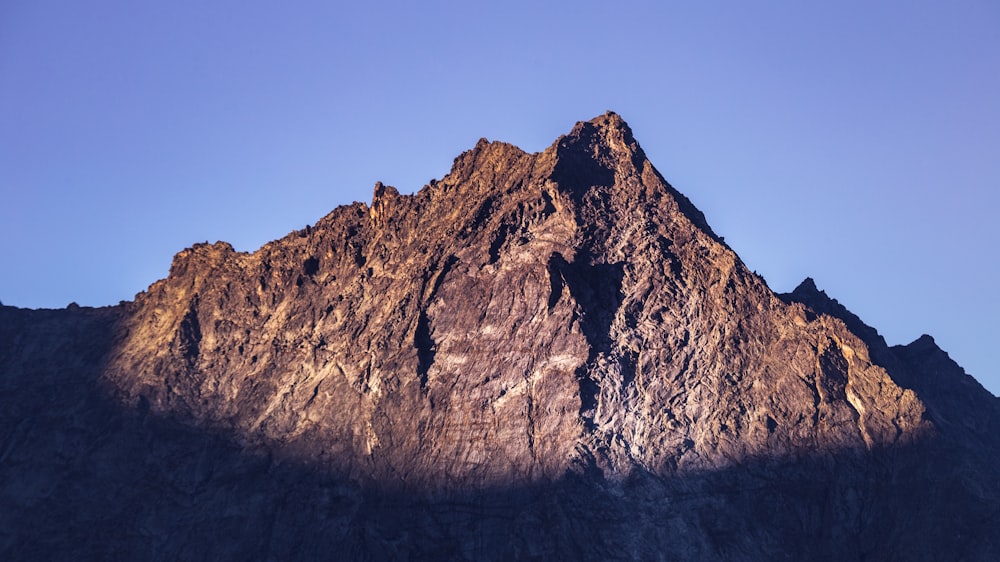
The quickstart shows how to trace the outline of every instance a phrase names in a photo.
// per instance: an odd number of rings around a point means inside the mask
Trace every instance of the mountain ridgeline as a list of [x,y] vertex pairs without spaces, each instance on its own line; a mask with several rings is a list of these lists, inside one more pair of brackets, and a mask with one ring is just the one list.
[[0,307],[0,557],[7,559],[291,559],[994,560],[1000,558],[1000,403],[925,336],[907,346],[888,346],[878,333],[807,280],[791,294],[774,294],[711,229],[702,214],[652,167],[622,118],[611,112],[578,125],[539,154],[485,139],[456,159],[450,174],[409,196],[377,183],[371,203],[339,207],[319,222],[246,254],[224,243],[196,245],[176,255],[169,274],[128,303],[101,309],[34,310]]

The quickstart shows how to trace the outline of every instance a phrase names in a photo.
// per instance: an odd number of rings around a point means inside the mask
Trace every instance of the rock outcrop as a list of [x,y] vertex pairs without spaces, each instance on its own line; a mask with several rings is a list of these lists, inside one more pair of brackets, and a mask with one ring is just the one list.
[[281,559],[298,558],[415,559],[996,559],[1000,553],[1000,405],[926,336],[907,346],[888,347],[878,333],[807,281],[790,295],[776,295],[713,232],[700,212],[657,173],[620,117],[610,113],[582,123],[543,152],[530,154],[508,144],[483,141],[456,159],[450,174],[409,196],[377,183],[371,205],[355,203],[250,254],[223,243],[197,245],[176,255],[168,276],[128,303],[112,308],[38,311],[0,307],[0,553],[4,558]]

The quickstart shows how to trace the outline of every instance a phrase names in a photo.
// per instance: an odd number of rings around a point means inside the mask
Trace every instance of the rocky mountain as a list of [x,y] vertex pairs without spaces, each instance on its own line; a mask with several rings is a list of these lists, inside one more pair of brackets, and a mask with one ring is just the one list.
[[620,116],[611,112],[578,125],[543,152],[530,154],[506,143],[482,141],[456,159],[450,174],[409,196],[377,183],[371,203],[339,207],[314,225],[246,254],[224,243],[196,245],[176,255],[168,276],[128,303],[103,309],[31,310],[0,307],[0,557],[11,560],[71,559],[258,560],[309,559],[996,560],[1000,554],[1000,403],[925,336],[907,346],[888,347],[878,333],[807,280],[791,294],[774,294],[711,229],[702,214],[653,168]]

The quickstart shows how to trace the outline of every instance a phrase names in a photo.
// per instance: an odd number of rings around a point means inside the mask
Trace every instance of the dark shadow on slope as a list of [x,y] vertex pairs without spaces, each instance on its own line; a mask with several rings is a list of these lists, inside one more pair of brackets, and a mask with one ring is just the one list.
[[615,181],[614,164],[609,148],[601,138],[598,129],[591,123],[578,123],[574,131],[559,140],[556,149],[557,160],[550,177],[578,201],[588,188],[595,186],[613,186]]
[[[755,459],[730,468],[661,478],[640,469],[619,481],[606,481],[593,467],[583,466],[555,481],[486,486],[472,481],[450,490],[389,489],[377,482],[352,480],[343,475],[237,445],[237,438],[124,409],[104,398],[97,386],[102,354],[110,347],[116,312],[83,311],[70,322],[54,313],[0,309],[0,436],[0,558],[7,560],[509,560],[513,559],[814,560],[980,560],[995,556],[1000,545],[996,484],[985,468],[967,461],[963,452],[930,442],[904,448]],[[57,351],[42,343],[42,334],[58,335],[63,343]]]
[[[580,386],[581,414],[587,423],[591,424],[598,401],[599,384],[587,369],[596,364],[598,356],[613,357],[611,325],[623,301],[622,285],[624,277],[624,263],[592,263],[593,257],[583,253],[579,254],[574,262],[567,262],[561,254],[553,253],[547,265],[550,279],[550,295],[547,306],[551,309],[559,299],[565,285],[580,307],[580,327],[589,346],[588,360],[577,373]],[[617,357],[626,384],[635,377],[635,365],[630,357]]]
[[431,336],[429,320],[425,311],[421,309],[418,313],[418,319],[414,334],[414,346],[416,347],[418,356],[417,373],[420,384],[422,389],[426,387],[429,369],[433,365],[436,352],[435,350],[436,346],[434,341]]
[[418,362],[417,367],[417,373],[421,389],[425,389],[427,384],[429,370],[433,365],[436,354],[436,343],[431,334],[430,320],[427,315],[427,306],[434,298],[444,279],[458,261],[457,255],[450,255],[440,262],[440,268],[434,275],[430,275],[424,279],[424,287],[430,282],[430,287],[425,298],[418,311],[413,343],[417,351]]
[[[564,281],[571,294],[581,308],[581,327],[588,342],[598,352],[607,352],[611,350],[610,326],[623,300],[622,285],[624,277],[624,263],[591,263],[589,256],[581,253],[573,263],[567,262],[561,254],[556,253],[551,256],[548,265],[550,277],[557,277]],[[553,294],[556,287],[553,284]]]

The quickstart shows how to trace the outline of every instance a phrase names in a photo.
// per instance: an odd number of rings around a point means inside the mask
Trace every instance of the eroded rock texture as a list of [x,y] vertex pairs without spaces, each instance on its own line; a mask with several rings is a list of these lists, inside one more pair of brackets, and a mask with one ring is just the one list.
[[890,349],[878,333],[807,281],[790,295],[775,295],[712,231],[701,214],[654,169],[619,116],[610,113],[581,124],[540,154],[485,140],[457,158],[450,174],[410,196],[378,183],[371,203],[340,207],[314,225],[246,255],[223,243],[197,245],[177,255],[167,277],[119,308],[54,311],[0,310],[0,554],[6,559],[471,559],[990,560],[1000,557],[1000,405],[927,337]]

